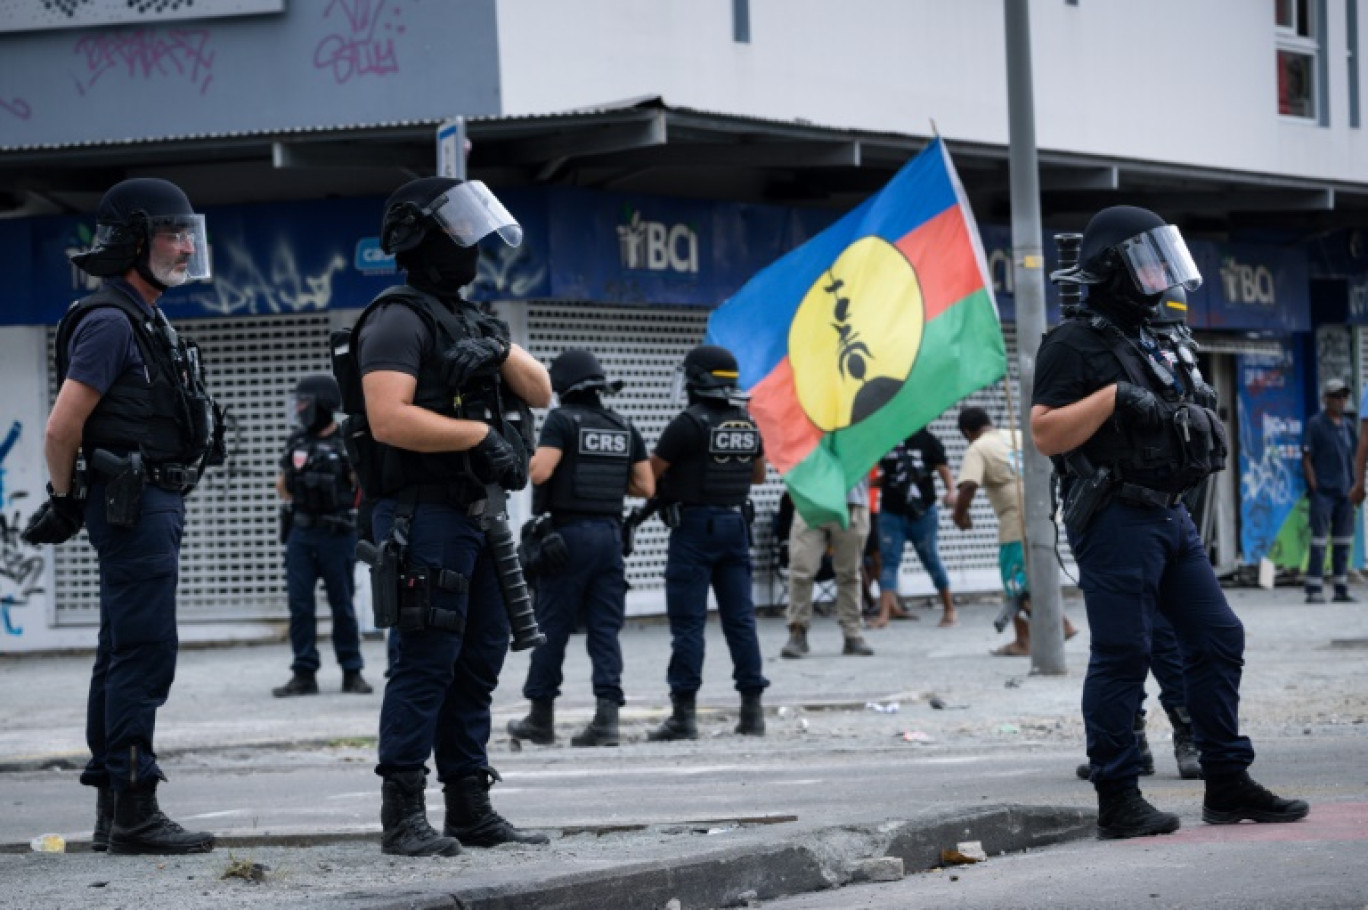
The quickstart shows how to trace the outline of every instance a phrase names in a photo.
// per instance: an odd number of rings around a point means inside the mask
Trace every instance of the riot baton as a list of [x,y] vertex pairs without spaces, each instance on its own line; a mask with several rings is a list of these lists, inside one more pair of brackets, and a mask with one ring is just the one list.
[[512,632],[511,650],[517,651],[533,648],[545,643],[546,637],[539,629],[523,570],[517,554],[517,544],[506,515],[507,492],[497,484],[485,484],[486,502],[480,522],[490,548]]

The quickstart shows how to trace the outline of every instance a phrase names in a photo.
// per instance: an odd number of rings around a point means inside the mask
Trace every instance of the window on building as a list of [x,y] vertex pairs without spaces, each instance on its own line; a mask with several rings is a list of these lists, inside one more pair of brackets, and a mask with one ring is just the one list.
[[750,17],[749,0],[733,0],[733,13],[734,41],[738,43],[750,43]]
[[1277,37],[1278,110],[1281,115],[1318,120],[1318,82],[1321,72],[1322,53],[1318,40],[1317,0],[1274,0]]

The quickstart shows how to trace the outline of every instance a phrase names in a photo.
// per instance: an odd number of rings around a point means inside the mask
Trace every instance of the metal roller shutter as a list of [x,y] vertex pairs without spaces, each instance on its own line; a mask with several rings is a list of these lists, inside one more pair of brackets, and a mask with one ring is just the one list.
[[[278,502],[274,487],[279,457],[291,427],[289,403],[296,381],[305,374],[330,371],[327,340],[333,316],[321,314],[182,321],[176,325],[201,346],[212,394],[228,409],[228,463],[210,472],[188,500],[178,595],[180,621],[279,619],[287,617],[282,550],[277,537]],[[56,619],[59,625],[98,623],[98,567],[83,531],[78,541],[54,549]],[[50,380],[55,398],[55,377]]]

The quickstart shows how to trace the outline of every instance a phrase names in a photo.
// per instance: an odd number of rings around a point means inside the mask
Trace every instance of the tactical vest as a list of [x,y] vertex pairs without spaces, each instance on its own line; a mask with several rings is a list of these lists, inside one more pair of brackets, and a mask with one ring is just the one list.
[[683,413],[699,425],[705,440],[704,448],[672,463],[662,479],[659,497],[663,502],[678,502],[688,505],[734,506],[743,504],[748,497],[754,461],[761,451],[761,437],[757,426],[744,408],[729,406],[718,408],[699,403],[690,406]]
[[287,443],[287,466],[285,472],[285,482],[296,510],[310,516],[329,516],[349,511],[355,506],[356,492],[352,484],[350,465],[341,436],[337,432],[325,437],[315,436],[303,430],[296,430]]
[[466,452],[421,453],[390,446],[375,440],[369,429],[362,390],[358,345],[363,324],[380,306],[392,303],[407,306],[423,320],[433,339],[433,355],[421,360],[413,404],[446,417],[482,421],[502,432],[516,450],[521,444],[524,454],[530,452],[531,416],[525,405],[509,394],[509,404],[520,406],[519,424],[511,434],[504,413],[504,392],[498,375],[482,378],[459,390],[450,390],[441,370],[440,353],[463,338],[495,336],[507,330],[498,320],[485,316],[469,306],[450,306],[433,296],[406,284],[386,289],[365,309],[351,330],[333,334],[333,369],[342,394],[343,409],[347,414],[340,431],[365,495],[373,499],[395,495],[407,487],[445,488],[444,499],[460,506],[484,499],[484,484],[495,479],[478,477]]
[[124,313],[131,325],[134,339],[146,369],[146,379],[126,369],[102,396],[83,426],[82,443],[88,460],[93,449],[105,449],[118,454],[138,452],[153,465],[172,463],[200,468],[222,462],[223,414],[206,389],[197,345],[180,338],[163,318],[161,322],[109,284],[72,305],[59,323],[54,346],[59,384],[67,377],[70,341],[79,321],[98,308],[114,308]]
[[[1141,429],[1122,414],[1113,415],[1080,449],[1094,466],[1109,466],[1121,481],[1172,494],[1185,493],[1210,474],[1223,469],[1228,450],[1225,429],[1214,409],[1215,393],[1203,380],[1190,350],[1167,349],[1172,356],[1164,362],[1104,317],[1094,316],[1088,320],[1089,328],[1105,337],[1128,382],[1152,391],[1161,401],[1162,420],[1156,429]],[[1174,345],[1173,339],[1157,335],[1155,343]]]
[[620,516],[631,472],[632,432],[628,420],[608,409],[577,405],[565,405],[559,410],[573,421],[576,437],[563,452],[549,483],[548,509],[557,517],[565,517],[569,514]]

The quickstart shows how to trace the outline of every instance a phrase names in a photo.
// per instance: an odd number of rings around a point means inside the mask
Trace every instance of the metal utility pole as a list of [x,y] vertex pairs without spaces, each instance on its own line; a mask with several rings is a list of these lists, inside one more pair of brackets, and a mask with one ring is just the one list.
[[1010,172],[1014,278],[1020,382],[1020,415],[1023,439],[1026,557],[1032,610],[1031,633],[1032,674],[1059,675],[1066,673],[1059,580],[1049,502],[1050,462],[1036,450],[1031,438],[1029,417],[1036,357],[1045,328],[1044,259],[1042,247],[1037,150],[1035,136],[1028,0],[1005,0],[1006,66],[1009,114]]

